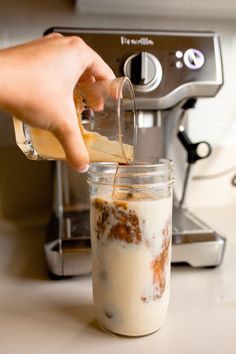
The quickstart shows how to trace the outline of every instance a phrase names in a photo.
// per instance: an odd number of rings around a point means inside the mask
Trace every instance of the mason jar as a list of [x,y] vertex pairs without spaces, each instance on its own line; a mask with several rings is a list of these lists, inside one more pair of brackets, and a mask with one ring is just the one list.
[[172,192],[174,179],[173,172],[173,163],[165,159],[161,159],[153,163],[138,163],[127,165],[121,165],[114,163],[91,163],[88,181],[90,189],[90,201],[91,205],[90,220],[92,251],[92,262],[93,294],[96,316],[99,323],[104,329],[117,334],[128,336],[140,336],[152,333],[160,329],[163,325],[165,320],[169,302],[170,265],[171,257],[172,213]]

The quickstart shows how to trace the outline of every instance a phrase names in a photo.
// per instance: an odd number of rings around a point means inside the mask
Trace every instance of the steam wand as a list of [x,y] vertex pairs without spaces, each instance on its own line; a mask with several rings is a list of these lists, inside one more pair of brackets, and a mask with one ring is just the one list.
[[185,174],[183,189],[181,198],[178,206],[182,208],[185,200],[189,179],[191,169],[193,165],[197,161],[201,159],[207,158],[211,153],[212,149],[210,144],[206,141],[202,141],[195,143],[192,142],[186,132],[184,124],[186,118],[186,114],[187,110],[195,107],[196,102],[196,98],[191,98],[186,101],[182,107],[182,111],[181,115],[178,120],[177,125],[177,136],[185,149],[187,153],[187,166]]

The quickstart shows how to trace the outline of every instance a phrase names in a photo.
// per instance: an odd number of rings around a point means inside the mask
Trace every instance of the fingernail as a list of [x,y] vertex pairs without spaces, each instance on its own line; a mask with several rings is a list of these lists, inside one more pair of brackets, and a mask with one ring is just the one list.
[[89,164],[87,164],[78,169],[76,170],[80,173],[86,173],[87,172],[89,168]]

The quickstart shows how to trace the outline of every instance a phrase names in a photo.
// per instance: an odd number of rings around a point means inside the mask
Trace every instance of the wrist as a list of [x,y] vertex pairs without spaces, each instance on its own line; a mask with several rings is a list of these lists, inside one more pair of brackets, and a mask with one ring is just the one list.
[[7,60],[6,50],[1,50],[0,53],[0,109],[8,110],[7,109],[9,104],[8,99],[9,101],[8,94],[8,88],[10,77],[8,80],[7,77],[9,74],[9,70]]
[[24,81],[18,80],[19,72],[19,67],[16,73],[14,69],[18,67],[16,61],[14,57],[14,53],[11,53],[11,50],[5,49],[0,51],[0,109],[7,111],[14,114],[14,108],[17,103],[19,99],[17,96],[17,92],[21,92],[19,85]]

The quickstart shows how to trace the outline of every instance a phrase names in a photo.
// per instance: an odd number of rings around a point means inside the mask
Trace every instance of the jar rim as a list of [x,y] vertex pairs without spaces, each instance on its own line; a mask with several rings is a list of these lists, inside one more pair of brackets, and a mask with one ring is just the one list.
[[111,185],[118,187],[132,186],[132,188],[140,188],[142,187],[147,188],[162,187],[165,185],[170,185],[174,183],[174,166],[172,160],[161,158],[153,162],[147,161],[142,162],[138,161],[125,165],[119,164],[115,162],[95,162],[91,163],[88,173],[89,176],[88,181],[89,184],[94,184]]
[[97,172],[102,171],[106,168],[111,170],[112,172],[112,168],[119,169],[119,171],[132,170],[143,168],[144,169],[157,170],[155,171],[162,169],[160,168],[165,168],[174,169],[174,165],[172,160],[164,158],[159,158],[153,162],[151,161],[133,161],[130,163],[125,164],[121,164],[116,162],[92,162],[90,163],[89,172],[97,170]]

